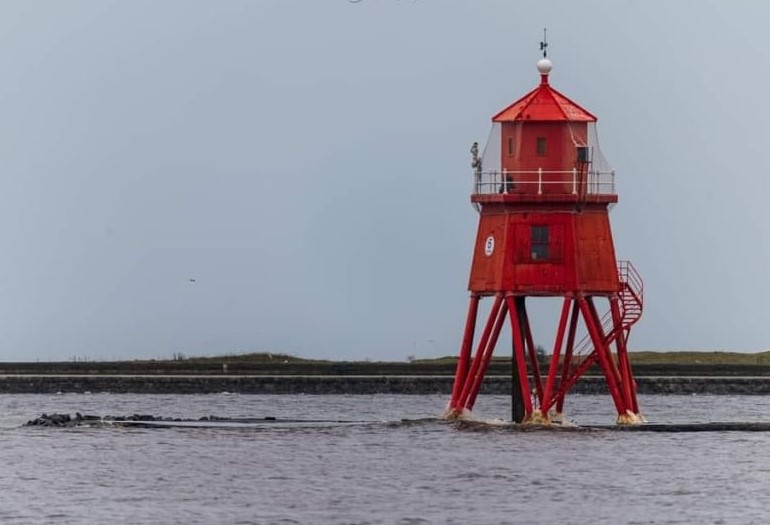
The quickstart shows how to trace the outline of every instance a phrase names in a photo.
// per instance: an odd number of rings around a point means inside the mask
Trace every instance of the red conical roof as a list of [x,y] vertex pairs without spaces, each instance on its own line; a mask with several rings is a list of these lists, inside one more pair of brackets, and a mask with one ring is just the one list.
[[563,121],[596,122],[598,118],[553,88],[549,85],[547,71],[550,71],[550,62],[545,72],[541,72],[541,84],[536,88],[491,118],[493,122],[532,121]]

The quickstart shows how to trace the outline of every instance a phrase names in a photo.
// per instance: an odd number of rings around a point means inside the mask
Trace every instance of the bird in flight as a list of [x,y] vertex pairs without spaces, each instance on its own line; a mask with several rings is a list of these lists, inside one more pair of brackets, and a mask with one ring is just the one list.
[[188,278],[188,282],[193,283],[197,282],[196,281],[196,279],[194,278]]

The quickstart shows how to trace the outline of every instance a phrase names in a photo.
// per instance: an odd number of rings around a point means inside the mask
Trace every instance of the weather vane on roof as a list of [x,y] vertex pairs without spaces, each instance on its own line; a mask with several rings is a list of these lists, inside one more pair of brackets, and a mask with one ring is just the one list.
[[547,58],[547,46],[548,48],[547,33],[546,28],[544,28],[543,33],[543,39],[540,43],[540,49],[543,53],[543,58]]

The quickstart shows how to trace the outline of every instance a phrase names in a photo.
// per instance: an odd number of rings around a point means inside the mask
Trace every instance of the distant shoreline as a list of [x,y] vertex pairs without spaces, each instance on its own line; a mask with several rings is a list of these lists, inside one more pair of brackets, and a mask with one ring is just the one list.
[[[457,360],[455,355],[432,359],[416,359],[412,357],[406,361],[338,361],[305,359],[290,355],[265,352],[207,357],[187,357],[178,353],[174,359],[149,360],[93,361],[84,359],[53,362],[0,362],[0,374],[65,375],[203,375],[208,376],[231,375],[262,375],[266,376],[291,375],[327,376],[334,375],[398,376],[425,375],[454,376]],[[770,352],[753,353],[723,352],[632,352],[629,354],[636,377],[651,376],[720,376],[741,377],[770,376]],[[503,376],[511,374],[512,365],[510,356],[496,356],[490,363],[487,374]],[[548,366],[550,356],[542,355],[541,368]],[[588,374],[599,373],[595,366]]]
[[[0,394],[112,393],[117,394],[214,394],[226,392],[240,394],[372,395],[376,394],[447,395],[451,393],[453,379],[452,375],[215,375],[94,375],[47,375],[8,374],[0,376]],[[693,395],[770,395],[770,377],[679,376],[642,376],[637,378],[638,394]],[[511,395],[510,375],[491,375],[485,379],[481,394]],[[579,394],[607,394],[603,377],[589,376],[581,379],[572,390]]]
[[[227,392],[249,394],[433,394],[450,395],[456,366],[455,357],[395,362],[344,361],[323,361],[303,359],[284,354],[256,353],[251,354],[188,358],[180,355],[171,360],[91,361],[0,363],[0,393],[39,393],[43,394],[96,392],[164,394],[205,394]],[[639,394],[693,394],[770,395],[770,353],[747,354],[722,352],[631,353]],[[502,356],[492,359],[481,393],[510,395],[511,358]],[[598,369],[594,368],[573,387],[573,392],[587,394],[606,394],[606,385]],[[548,366],[548,356],[543,356],[541,367]]]

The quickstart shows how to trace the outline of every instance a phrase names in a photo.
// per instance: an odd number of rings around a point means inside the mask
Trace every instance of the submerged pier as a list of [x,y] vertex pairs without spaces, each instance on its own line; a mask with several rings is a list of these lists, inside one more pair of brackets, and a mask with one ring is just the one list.
[[476,431],[529,432],[537,431],[550,432],[573,432],[590,431],[684,433],[707,432],[770,432],[770,422],[713,422],[622,425],[549,425],[506,423],[493,423],[475,420],[458,420],[450,422],[436,418],[429,418],[416,420],[385,421],[329,419],[287,419],[268,416],[259,418],[231,418],[212,416],[206,416],[196,419],[168,418],[159,416],[136,414],[125,416],[99,416],[76,413],[74,416],[69,414],[43,414],[37,418],[29,421],[23,426],[30,427],[42,427],[65,428],[81,426],[110,426],[147,428],[234,429],[263,428],[267,426],[296,427],[311,428],[316,427],[323,428],[340,425],[381,425],[389,427],[420,424],[440,424],[449,425],[459,430]]

